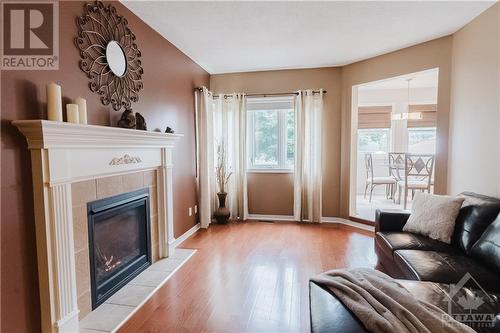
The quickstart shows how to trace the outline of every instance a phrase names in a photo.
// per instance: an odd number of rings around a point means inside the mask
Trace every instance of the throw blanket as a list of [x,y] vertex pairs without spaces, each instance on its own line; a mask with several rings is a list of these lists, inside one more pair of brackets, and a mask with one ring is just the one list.
[[444,320],[443,316],[447,314],[437,307],[429,303],[417,300],[409,291],[392,278],[381,272],[372,269],[360,268],[348,270],[332,270],[321,274],[311,280],[320,285],[326,286],[363,324],[367,330],[377,333],[410,332],[420,333],[427,332],[453,333],[464,332],[476,332],[469,327],[454,320]]

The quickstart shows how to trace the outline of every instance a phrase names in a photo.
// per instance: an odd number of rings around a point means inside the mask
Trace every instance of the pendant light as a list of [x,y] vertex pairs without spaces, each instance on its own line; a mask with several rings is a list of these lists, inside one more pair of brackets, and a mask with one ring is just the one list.
[[422,113],[420,112],[410,112],[410,83],[412,79],[413,78],[408,78],[407,80],[406,78],[407,84],[407,112],[401,113],[394,113],[391,115],[391,119],[394,120],[418,120],[422,119]]

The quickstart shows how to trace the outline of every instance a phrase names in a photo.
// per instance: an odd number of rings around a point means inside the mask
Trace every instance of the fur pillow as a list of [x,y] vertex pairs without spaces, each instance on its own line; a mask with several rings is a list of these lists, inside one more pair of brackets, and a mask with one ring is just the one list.
[[418,192],[415,196],[412,207],[412,211],[408,220],[403,229],[403,231],[419,234],[450,244],[455,225],[455,221],[465,198],[436,195]]

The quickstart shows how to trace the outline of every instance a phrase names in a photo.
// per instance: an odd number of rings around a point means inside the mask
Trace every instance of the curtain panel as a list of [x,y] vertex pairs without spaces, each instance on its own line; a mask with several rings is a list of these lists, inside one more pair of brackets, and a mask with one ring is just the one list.
[[214,213],[218,206],[217,192],[219,191],[216,179],[215,167],[217,159],[217,145],[225,145],[227,160],[227,168],[232,174],[226,186],[227,197],[226,205],[230,210],[232,219],[246,219],[248,214],[246,163],[246,98],[244,94],[234,94],[215,96],[203,86],[202,91],[195,91],[197,166],[198,199],[200,207],[199,214],[201,228],[207,228],[211,222]]
[[300,221],[317,222],[321,222],[322,214],[322,129],[323,107],[323,90],[320,90],[318,94],[314,94],[312,90],[298,91],[295,104],[296,120],[295,159],[294,192],[294,219]]

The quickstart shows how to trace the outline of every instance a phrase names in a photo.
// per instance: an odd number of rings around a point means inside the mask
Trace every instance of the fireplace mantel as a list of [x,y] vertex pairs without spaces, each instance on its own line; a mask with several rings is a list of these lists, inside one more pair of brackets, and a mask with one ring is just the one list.
[[90,125],[84,125],[62,122],[43,120],[21,120],[12,122],[25,136],[27,140],[29,149],[71,148],[132,147],[151,147],[155,148],[164,147],[173,147],[175,141],[183,136],[179,134],[171,134],[113,127]]
[[76,289],[71,184],[75,182],[153,169],[157,170],[158,206],[158,222],[160,253],[160,259],[172,255],[174,239],[173,233],[172,150],[176,142],[182,135],[89,125],[83,125],[41,120],[12,121],[12,123],[25,135],[31,155],[32,172],[34,195],[35,217],[42,327],[42,332],[78,332],[79,327]]

